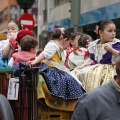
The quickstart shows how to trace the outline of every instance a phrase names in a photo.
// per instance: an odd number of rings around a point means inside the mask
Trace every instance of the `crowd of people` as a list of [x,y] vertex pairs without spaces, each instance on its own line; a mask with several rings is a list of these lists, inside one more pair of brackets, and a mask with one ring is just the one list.
[[[34,33],[26,29],[24,31],[21,26],[18,22],[12,21],[8,24],[7,40],[0,41],[0,67],[11,67],[13,71],[14,76],[18,76],[19,67],[19,63],[23,64],[25,68],[32,66],[40,66],[40,73],[43,77],[48,87],[50,92],[53,96],[60,97],[66,100],[78,99],[75,109],[72,116],[72,120],[104,120],[102,119],[111,120],[116,120],[120,117],[119,112],[119,106],[118,102],[117,95],[119,95],[120,87],[120,53],[119,55],[120,47],[120,40],[116,38],[116,27],[113,21],[109,20],[100,20],[96,26],[95,32],[99,35],[99,39],[93,40],[91,36],[85,33],[75,32],[77,33],[71,33],[65,28],[56,28],[52,33],[51,38],[46,45],[44,49],[39,49],[37,52],[38,45],[38,41],[35,37]],[[115,109],[111,112],[114,107]]]

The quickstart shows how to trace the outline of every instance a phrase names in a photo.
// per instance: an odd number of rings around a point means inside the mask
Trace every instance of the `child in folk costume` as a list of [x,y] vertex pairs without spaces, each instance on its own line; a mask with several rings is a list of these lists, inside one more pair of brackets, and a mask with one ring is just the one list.
[[76,50],[77,47],[78,49],[78,39],[80,38],[81,34],[82,33],[77,32],[75,33],[71,33],[71,37],[70,40],[71,38],[69,46],[67,47],[65,51],[66,55],[65,63],[64,63],[67,68],[72,69],[74,68],[72,67],[68,64],[68,62],[69,56],[72,51]]
[[[115,71],[115,59],[118,54],[120,50],[120,40],[115,38],[116,36],[116,27],[112,20],[102,20],[98,22],[96,29],[96,33],[100,35],[100,39],[98,39],[89,44],[88,48],[90,55],[90,61],[85,63],[77,68],[76,69],[77,75],[80,81],[82,81],[86,90],[87,91],[92,89],[105,83],[109,81],[112,76],[116,74]],[[93,61],[96,65],[92,65]],[[90,66],[91,65],[93,66]]]
[[44,78],[51,94],[55,96],[60,97],[66,100],[75,99],[79,98],[85,91],[84,90],[79,82],[66,71],[68,71],[66,67],[64,65],[64,61],[62,61],[63,54],[64,54],[63,50],[66,49],[70,42],[70,33],[64,28],[58,28],[53,31],[52,36],[53,40],[50,40],[47,44],[44,49],[35,60],[31,61],[28,62],[29,65],[36,65],[34,64],[39,63],[43,60],[46,60],[46,63],[44,64],[39,64],[40,68],[40,73]]
[[85,63],[84,62],[89,58],[89,53],[87,48],[89,43],[93,41],[91,36],[90,36],[86,34],[83,34],[79,37],[78,42],[78,47],[74,49],[69,53],[68,62],[68,63],[71,69],[72,67],[72,69],[76,68],[76,67],[81,65]]
[[[119,120],[120,118],[119,110],[120,108],[119,99],[120,101],[120,53],[119,53],[117,58],[116,59],[116,75],[107,83],[95,89],[85,93],[85,94],[81,96],[77,103],[72,116],[71,119],[72,120],[106,120]],[[91,109],[92,107],[92,111]]]
[[27,35],[21,38],[23,39],[20,40],[20,44],[21,50],[15,53],[13,53],[11,58],[8,64],[8,66],[13,67],[13,65],[19,64],[21,62],[27,62],[27,61],[35,59],[36,55],[36,48],[38,44],[38,42],[33,36]]

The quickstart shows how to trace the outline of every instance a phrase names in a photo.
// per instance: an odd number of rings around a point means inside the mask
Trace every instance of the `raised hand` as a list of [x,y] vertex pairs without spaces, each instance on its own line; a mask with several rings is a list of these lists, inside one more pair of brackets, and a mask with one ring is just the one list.
[[18,44],[15,37],[13,35],[9,40],[9,42],[11,46],[11,47],[15,52],[18,48]]

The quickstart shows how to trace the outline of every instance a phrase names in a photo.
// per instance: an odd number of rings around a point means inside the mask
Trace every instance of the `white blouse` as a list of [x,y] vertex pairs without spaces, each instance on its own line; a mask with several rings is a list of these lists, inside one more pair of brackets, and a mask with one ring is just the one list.
[[47,44],[44,49],[45,50],[41,52],[43,53],[46,60],[47,60],[53,57],[53,55],[57,52],[60,58],[63,60],[65,55],[64,51],[61,51],[62,46],[53,40],[50,40]]
[[9,40],[8,39],[6,40],[1,40],[0,43],[0,57],[3,57],[2,52],[5,47],[9,44]]
[[[104,45],[106,44],[98,44],[98,41],[100,41],[100,39],[98,39],[94,41],[88,45],[88,48],[89,52],[95,55],[95,60],[99,63],[103,57],[103,55],[107,53],[108,52],[104,49]],[[106,42],[111,45],[118,43],[116,42],[120,42],[120,40],[115,38],[114,39],[114,40],[110,42]]]

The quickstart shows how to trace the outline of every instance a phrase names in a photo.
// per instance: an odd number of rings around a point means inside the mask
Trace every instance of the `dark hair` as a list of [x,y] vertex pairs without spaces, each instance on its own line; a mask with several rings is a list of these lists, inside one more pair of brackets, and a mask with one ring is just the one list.
[[78,46],[82,47],[87,48],[88,43],[91,41],[93,41],[92,37],[90,35],[86,34],[82,34],[79,39],[78,42]]
[[36,57],[37,56],[43,51],[42,49],[38,49],[36,53]]
[[21,50],[26,51],[30,51],[32,49],[30,48],[35,48],[38,44],[38,40],[37,42],[36,38],[32,37],[34,36],[27,35],[23,37],[20,41]]
[[105,29],[106,25],[111,24],[115,24],[113,21],[109,20],[101,20],[97,23],[98,29],[99,30],[103,31]]
[[22,27],[19,21],[11,20],[13,21],[11,21],[8,23],[13,22],[18,26],[19,30],[23,29],[22,28]]
[[82,33],[78,32],[74,32],[76,33],[71,33],[71,40],[74,40],[77,35],[82,35]]
[[70,32],[66,29],[65,28],[62,32],[61,28],[59,28],[55,29],[52,33],[52,39],[56,39],[61,38],[61,34],[63,38],[67,38],[67,40],[70,40]]

